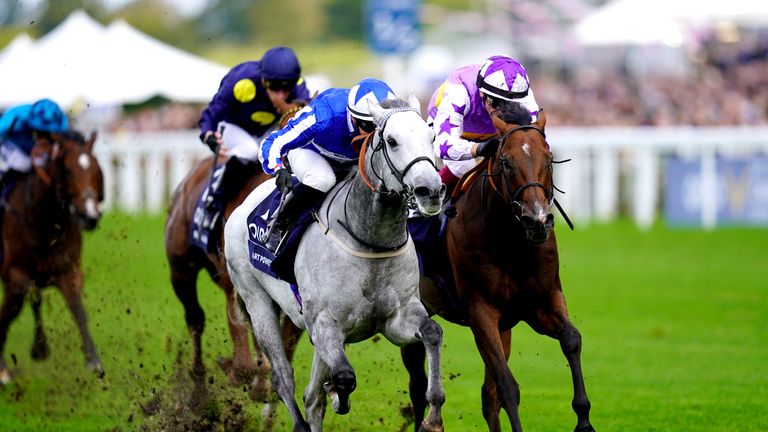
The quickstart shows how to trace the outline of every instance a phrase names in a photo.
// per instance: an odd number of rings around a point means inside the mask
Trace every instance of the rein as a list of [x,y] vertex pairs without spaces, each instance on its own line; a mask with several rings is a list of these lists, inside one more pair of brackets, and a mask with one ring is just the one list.
[[[538,187],[544,190],[545,194],[550,206],[554,203],[556,207],[572,231],[574,229],[574,225],[554,196],[554,190],[565,193],[553,185],[549,188],[539,182],[528,182],[517,188],[513,194],[509,194],[511,190],[509,177],[503,175],[503,167],[508,165],[508,159],[504,154],[498,158],[499,164],[503,166],[499,172],[494,172],[493,170],[496,160],[496,154],[487,161],[487,173],[484,177],[488,179],[492,189],[505,199],[511,196],[510,204],[517,220],[520,222],[520,212],[522,208],[522,203],[517,199],[525,189],[532,187]],[[546,135],[544,131],[533,124],[529,124],[516,127],[506,132],[500,139],[501,144],[499,149],[503,148],[503,144],[512,133],[522,130],[536,130],[546,141]],[[502,177],[503,181],[500,188],[496,184],[494,178],[498,176]],[[548,167],[552,171],[552,164],[557,164],[570,161],[570,159],[559,161],[552,161]]]
[[[412,167],[418,162],[427,161],[437,170],[434,161],[425,155],[412,159],[401,171],[396,167],[389,154],[383,134],[389,119],[394,114],[400,112],[419,112],[412,108],[396,108],[388,111],[379,121],[375,132],[359,135],[353,141],[362,140],[356,176],[360,176],[368,189],[374,193],[394,198],[400,197],[405,199],[407,208],[412,209],[416,207],[414,194],[410,187],[404,183],[404,178]],[[410,239],[410,235],[406,227],[405,234],[405,240],[402,244],[392,247],[384,247],[368,243],[355,233],[349,225],[348,204],[351,188],[347,188],[347,192],[343,203],[344,219],[336,221],[355,241],[377,252],[373,254],[355,251],[346,245],[341,246],[343,249],[356,256],[368,258],[381,258],[397,256],[404,252]],[[397,180],[401,187],[400,193],[387,187],[383,178],[375,169],[372,162],[374,155],[380,151],[391,173]],[[376,177],[382,185],[378,190],[366,173],[365,161],[369,145],[371,148],[371,169]],[[326,219],[328,219],[331,205],[341,191],[354,178],[350,176],[331,198],[326,209]],[[334,242],[342,244],[340,240],[333,235]],[[372,147],[371,142],[375,136],[378,140]],[[329,233],[330,229],[326,226],[325,231]]]

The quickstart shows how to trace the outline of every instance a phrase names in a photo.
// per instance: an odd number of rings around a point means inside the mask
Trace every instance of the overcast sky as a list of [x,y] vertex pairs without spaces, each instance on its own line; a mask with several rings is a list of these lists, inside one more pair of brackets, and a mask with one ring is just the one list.
[[[190,15],[194,14],[202,10],[203,8],[210,0],[163,0],[173,5],[182,13]],[[109,9],[115,9],[135,0],[102,0],[102,3]],[[27,7],[33,7],[45,2],[45,0],[21,0]],[[5,0],[0,0],[1,1],[7,1]]]

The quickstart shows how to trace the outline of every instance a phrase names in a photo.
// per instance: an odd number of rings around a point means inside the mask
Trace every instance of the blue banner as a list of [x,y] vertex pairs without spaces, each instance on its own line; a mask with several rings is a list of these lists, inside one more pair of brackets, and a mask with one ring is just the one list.
[[761,155],[752,157],[738,158],[721,157],[716,158],[716,178],[714,190],[703,190],[701,176],[701,161],[672,157],[665,160],[664,173],[664,215],[667,222],[674,225],[702,225],[702,199],[704,194],[713,194],[717,204],[716,219],[718,225],[735,225],[768,226],[768,156]]
[[366,36],[369,47],[375,52],[381,54],[406,54],[415,50],[421,42],[421,33],[419,17],[421,0],[367,0],[366,5]]

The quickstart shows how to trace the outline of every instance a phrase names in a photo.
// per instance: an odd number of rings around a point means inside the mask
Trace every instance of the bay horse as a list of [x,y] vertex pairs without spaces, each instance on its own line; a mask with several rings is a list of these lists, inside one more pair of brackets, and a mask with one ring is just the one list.
[[[430,406],[430,413],[421,426],[426,430],[442,431],[441,408],[445,398],[442,387],[440,365],[442,330],[429,316],[418,298],[419,273],[416,252],[407,230],[406,219],[408,208],[413,207],[425,214],[437,215],[445,190],[436,171],[432,142],[435,135],[418,113],[418,99],[388,100],[370,107],[377,129],[360,151],[360,166],[329,192],[317,215],[316,222],[309,226],[300,241],[294,265],[300,300],[296,298],[288,283],[255,269],[249,261],[249,214],[275,187],[274,179],[263,183],[232,213],[225,226],[225,251],[229,273],[251,319],[255,336],[272,365],[272,384],[291,415],[294,431],[321,431],[328,397],[336,414],[346,414],[350,411],[349,395],[356,387],[356,375],[344,351],[344,344],[362,341],[380,332],[395,345],[423,342],[428,358],[429,376],[424,395]],[[284,312],[296,326],[306,329],[315,350],[310,380],[304,392],[305,419],[295,399],[293,371],[280,336],[279,315]]]
[[[225,294],[229,330],[233,345],[232,359],[220,358],[218,362],[233,384],[251,384],[251,378],[266,376],[269,366],[258,349],[259,363],[254,362],[249,346],[249,331],[247,326],[237,320],[232,320],[237,308],[233,286],[228,274],[223,253],[223,228],[212,232],[217,237],[212,240],[218,244],[216,250],[205,252],[190,243],[191,223],[194,217],[198,200],[212,178],[212,171],[220,156],[211,156],[197,162],[189,173],[176,188],[171,197],[165,228],[164,240],[173,290],[184,307],[187,326],[193,342],[193,356],[190,374],[200,382],[205,376],[206,370],[202,357],[202,336],[205,324],[205,315],[198,298],[197,289],[198,274],[204,269]],[[258,184],[271,177],[264,173],[260,165],[256,163],[243,163],[234,157],[223,162],[228,164],[225,180],[221,219],[226,220],[232,212]],[[290,323],[286,321],[284,339],[292,354],[302,332]],[[279,119],[279,126],[283,127],[300,108],[307,104],[303,101],[295,101],[289,105],[290,109]],[[251,397],[262,398],[267,390],[266,381],[260,380],[252,388]]]
[[3,353],[10,325],[20,312],[29,293],[35,322],[35,334],[31,352],[32,359],[43,360],[49,356],[49,348],[42,323],[40,289],[52,285],[59,288],[74,318],[81,336],[87,367],[103,377],[104,370],[87,325],[87,317],[82,301],[82,293],[84,276],[81,263],[82,229],[94,230],[100,218],[99,204],[104,198],[103,177],[100,167],[92,151],[96,136],[95,132],[86,140],[80,132],[70,131],[38,139],[32,152],[34,170],[19,179],[5,200],[1,231],[3,258],[1,273],[4,289],[3,303],[0,312],[0,384],[8,384],[13,378]]
[[[553,168],[554,160],[545,136],[546,115],[539,111],[536,123],[530,123],[530,114],[517,103],[504,105],[491,117],[502,138],[495,156],[481,163],[483,170],[456,204],[457,216],[448,220],[445,235],[440,241],[437,254],[431,258],[437,262],[437,272],[422,276],[420,287],[422,300],[429,310],[451,322],[470,327],[485,367],[485,378],[482,387],[482,412],[490,431],[500,431],[499,413],[502,408],[507,412],[513,432],[522,431],[518,410],[520,399],[519,387],[507,364],[510,353],[511,329],[522,320],[537,332],[558,340],[570,367],[574,390],[572,406],[578,418],[575,430],[581,432],[594,430],[589,420],[590,403],[585,390],[580,357],[582,343],[580,334],[569,318],[559,276],[559,260],[551,205],[554,200]],[[421,396],[425,384],[423,352],[417,344],[402,349],[403,360],[410,375],[411,397],[417,422],[423,414],[426,403]],[[438,288],[439,273],[454,281]]]

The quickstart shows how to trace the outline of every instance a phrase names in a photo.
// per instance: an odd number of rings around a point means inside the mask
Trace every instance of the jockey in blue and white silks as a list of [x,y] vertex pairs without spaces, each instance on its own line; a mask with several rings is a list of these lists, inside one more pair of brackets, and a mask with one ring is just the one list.
[[493,138],[498,134],[490,115],[491,110],[497,106],[500,100],[518,102],[528,109],[534,122],[539,110],[525,69],[520,63],[508,56],[497,55],[489,58],[481,65],[469,65],[455,70],[434,93],[428,106],[428,123],[432,125],[437,136],[434,142],[436,152],[445,163],[445,167],[439,172],[444,183],[450,187],[454,186],[458,179],[467,172],[476,164],[475,157],[493,155],[499,142]]
[[396,98],[391,88],[384,81],[367,77],[350,89],[331,88],[323,92],[292,118],[284,128],[269,135],[265,140],[262,147],[263,167],[266,173],[278,175],[278,186],[288,181],[290,175],[283,165],[287,165],[300,182],[292,189],[292,197],[288,199],[275,224],[267,246],[274,251],[285,229],[293,218],[306,208],[319,205],[327,192],[338,182],[336,172],[345,172],[357,162],[360,150],[354,146],[351,140],[362,133],[372,133],[375,129],[369,105]]
[[32,104],[21,105],[10,108],[0,116],[0,178],[4,178],[6,173],[12,170],[22,173],[30,171],[32,167],[30,154],[38,135],[65,132],[69,127],[69,119],[59,106],[50,99],[41,99]]

